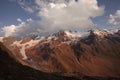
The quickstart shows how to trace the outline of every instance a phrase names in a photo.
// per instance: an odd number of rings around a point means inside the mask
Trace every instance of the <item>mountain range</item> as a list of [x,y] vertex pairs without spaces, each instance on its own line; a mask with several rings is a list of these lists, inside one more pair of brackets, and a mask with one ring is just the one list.
[[[0,59],[4,61],[8,60],[6,64],[4,63],[6,67],[10,65],[7,65],[11,59],[14,61],[14,65],[19,65],[28,70],[31,69],[37,72],[33,73],[31,70],[31,74],[33,74],[33,75],[37,73],[41,75],[52,76],[48,79],[45,77],[41,80],[49,80],[50,79],[59,80],[60,78],[63,80],[75,80],[79,79],[88,80],[110,80],[108,79],[115,80],[119,80],[120,78],[120,30],[118,29],[116,30],[89,30],[88,32],[70,31],[61,31],[57,32],[45,37],[44,36],[34,35],[20,39],[19,40],[12,37],[0,37],[0,55],[5,58],[0,58]],[[39,80],[37,79],[28,79],[31,80]],[[9,61],[8,56],[8,54],[10,59]],[[20,69],[21,71],[21,67],[19,67]],[[7,55],[7,57],[4,56]],[[56,74],[55,75],[55,76],[52,75]]]

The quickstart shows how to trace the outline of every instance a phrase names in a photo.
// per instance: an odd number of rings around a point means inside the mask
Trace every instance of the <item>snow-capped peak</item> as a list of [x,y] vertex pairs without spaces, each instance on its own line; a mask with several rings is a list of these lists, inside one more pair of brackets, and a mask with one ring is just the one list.
[[65,31],[65,34],[69,37],[73,38],[77,38],[84,37],[89,35],[89,32],[85,32],[75,31]]
[[65,34],[70,37],[81,37],[82,36],[80,32],[75,32],[65,31]]
[[103,37],[109,34],[113,34],[118,32],[120,30],[117,29],[113,30],[109,30],[105,29],[103,30],[94,30],[94,33],[98,35],[99,36]]

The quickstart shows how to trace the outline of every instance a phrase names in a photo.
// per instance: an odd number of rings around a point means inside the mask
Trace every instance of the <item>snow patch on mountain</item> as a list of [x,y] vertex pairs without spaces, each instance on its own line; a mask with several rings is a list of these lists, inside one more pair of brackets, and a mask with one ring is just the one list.
[[70,37],[81,37],[82,36],[80,32],[73,32],[65,31],[66,35]]
[[90,35],[89,34],[89,32],[85,32],[75,31],[65,31],[65,34],[69,37],[74,38],[78,38],[82,37]]
[[21,59],[25,60],[27,59],[27,57],[25,51],[25,46],[22,46],[21,50],[20,51],[21,55],[22,53],[23,58]]
[[20,48],[20,52],[23,57],[23,60],[27,59],[27,56],[25,50],[29,48],[38,44],[41,40],[41,39],[37,40],[30,40],[30,41],[25,43],[21,43],[22,41],[23,40],[19,41],[15,41],[12,45],[12,46],[16,46]]
[[108,34],[112,34],[112,35],[118,32],[120,30],[117,29],[113,30],[109,30],[105,29],[103,30],[94,30],[94,33],[101,37],[107,36]]

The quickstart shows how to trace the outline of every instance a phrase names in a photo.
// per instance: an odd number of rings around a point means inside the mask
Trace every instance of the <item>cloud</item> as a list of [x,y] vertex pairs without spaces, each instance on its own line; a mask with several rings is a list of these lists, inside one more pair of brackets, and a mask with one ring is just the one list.
[[30,17],[30,19],[28,19],[25,21],[23,23],[23,20],[20,24],[16,25],[4,26],[1,30],[4,37],[12,36],[16,37],[21,38],[34,33],[38,33],[38,31],[40,28],[40,26],[38,30],[38,28],[37,21],[33,21]]
[[[61,30],[66,30],[83,29],[92,28],[92,27],[94,24],[91,18],[96,18],[94,17],[100,16],[104,14],[104,7],[102,6],[98,6],[97,1],[97,0],[65,0],[35,0],[35,2],[33,2],[37,5],[32,6],[32,7],[26,4],[26,2],[21,2],[21,7],[31,8],[33,10],[31,11],[28,10],[28,12],[36,12],[37,16],[41,19],[39,20],[35,20],[29,19],[25,22],[23,24],[23,22],[17,25],[15,31],[14,30],[11,32],[15,34],[11,34],[8,36],[24,36],[25,34],[36,33],[40,33],[42,35],[50,34],[50,33]],[[4,34],[6,33],[3,30]],[[10,27],[12,26],[8,26],[6,27]]]
[[16,26],[15,25],[12,25],[8,26],[4,26],[4,28],[2,28],[2,31],[5,37],[7,37],[13,35],[14,31],[15,33]]
[[116,13],[112,15],[111,13],[109,16],[108,24],[118,26],[116,25],[120,25],[120,10],[118,10],[115,12]]
[[19,22],[21,22],[23,21],[19,18],[17,18],[18,23]]
[[31,5],[31,0],[26,0],[28,1],[23,0],[19,0],[17,1],[21,8],[26,11],[30,13],[33,13],[34,11],[34,6]]
[[28,21],[26,22],[31,22],[33,20],[30,18],[26,20]]
[[[61,28],[62,29],[72,29],[81,28],[85,28],[89,27],[93,24],[91,19],[89,18],[93,18],[101,15],[104,13],[104,7],[98,7],[97,2],[97,0],[80,0],[76,2],[74,0],[70,0],[68,4],[65,0],[56,0],[59,2],[54,2],[55,0],[50,1],[52,2],[45,2],[41,0],[36,0],[36,2],[39,6],[40,7],[41,7],[38,15],[41,17],[42,21],[42,23],[46,24],[48,23],[50,26],[50,28],[54,30],[55,29]],[[48,27],[47,25],[46,26]]]

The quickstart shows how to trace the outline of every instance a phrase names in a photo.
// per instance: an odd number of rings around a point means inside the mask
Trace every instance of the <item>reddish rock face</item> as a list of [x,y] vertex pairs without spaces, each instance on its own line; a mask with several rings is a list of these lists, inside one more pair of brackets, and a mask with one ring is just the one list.
[[[31,41],[31,39],[27,38],[23,41],[16,43],[23,46],[14,45],[10,45],[13,47],[9,47],[9,48],[13,54],[11,54],[13,57],[21,63],[28,66],[44,72],[55,73],[59,73],[63,75],[70,76],[78,76],[76,77],[83,76],[91,76],[110,77],[116,77],[120,78],[120,35],[120,31],[113,33],[115,34],[99,35],[93,31],[91,31],[89,35],[83,38],[81,37],[77,37],[69,36],[64,33],[55,34],[54,37],[48,37],[39,41]],[[24,59],[22,58],[26,56],[27,58]],[[25,49],[22,48],[24,45]],[[32,46],[29,45],[33,44],[32,45]]]
[[68,77],[57,75],[58,74],[44,73],[42,72],[31,68],[27,66],[25,66],[17,62],[12,58],[7,54],[9,53],[6,53],[6,51],[10,53],[8,49],[6,48],[0,43],[0,80],[80,80],[74,77]]

